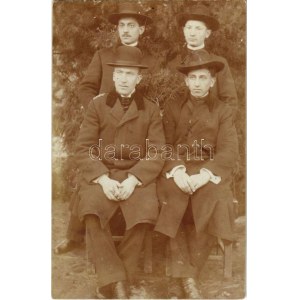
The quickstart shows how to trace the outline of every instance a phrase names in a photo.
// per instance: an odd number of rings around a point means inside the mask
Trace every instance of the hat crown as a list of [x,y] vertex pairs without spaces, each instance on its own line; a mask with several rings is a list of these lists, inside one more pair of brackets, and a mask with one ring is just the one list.
[[211,55],[210,57],[209,53],[204,52],[202,53],[195,53],[189,54],[184,62],[182,62],[182,66],[187,66],[199,64],[203,64],[212,60]]
[[181,26],[185,26],[186,22],[190,20],[198,20],[204,22],[209,29],[213,30],[217,30],[219,27],[219,23],[217,19],[211,14],[210,9],[206,6],[202,4],[199,5],[190,7],[184,12],[177,15],[177,20],[179,25]]
[[117,48],[115,58],[115,62],[119,61],[137,64],[140,64],[142,61],[142,53],[137,47],[127,46],[121,46]]
[[190,7],[189,6],[188,13],[198,15],[208,16],[210,17],[212,16],[210,11],[208,7],[202,4],[196,6]]
[[213,56],[206,52],[201,53],[197,52],[199,53],[190,53],[182,63],[176,68],[181,72],[187,74],[189,71],[206,68],[211,69],[213,69],[218,72],[219,71],[223,69],[224,65],[224,63],[217,59]]
[[127,14],[125,13],[134,14],[141,14],[139,7],[136,3],[130,2],[123,2],[125,3],[120,3],[118,7],[118,13],[121,14]]
[[114,54],[113,60],[112,62],[108,62],[107,65],[115,67],[136,67],[141,69],[145,69],[149,67],[141,62],[143,61],[143,56],[141,51],[137,47],[125,46],[121,46],[117,48],[115,53]]
[[113,24],[117,26],[120,19],[121,18],[127,17],[131,17],[136,18],[140,25],[143,25],[152,23],[152,19],[141,12],[141,8],[137,3],[129,2],[123,2],[118,5],[118,12],[110,14],[107,19]]

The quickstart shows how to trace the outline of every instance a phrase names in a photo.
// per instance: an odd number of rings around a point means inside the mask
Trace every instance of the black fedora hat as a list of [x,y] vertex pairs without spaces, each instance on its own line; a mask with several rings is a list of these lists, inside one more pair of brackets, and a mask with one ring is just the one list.
[[119,46],[116,50],[115,56],[112,62],[107,63],[107,65],[115,67],[137,67],[143,69],[149,68],[148,67],[148,66],[142,64],[142,53],[137,47],[125,46]]
[[130,2],[119,3],[118,12],[116,13],[110,14],[108,17],[109,22],[115,25],[118,25],[119,19],[125,17],[131,17],[136,18],[140,25],[144,25],[149,24],[153,22],[151,18],[141,13],[139,7],[136,3]]
[[204,22],[208,28],[214,31],[218,29],[219,27],[219,23],[217,19],[210,14],[209,8],[204,5],[197,5],[199,6],[194,6],[189,8],[186,12],[178,14],[176,17],[177,17],[177,21],[179,25],[179,26],[184,27],[187,21],[190,20],[196,20]]
[[186,74],[191,71],[206,68],[210,70],[215,70],[213,71],[218,72],[222,70],[224,66],[224,63],[219,60],[216,59],[209,54],[207,53],[200,53],[202,54],[197,53],[199,54],[190,54],[187,58],[185,62],[179,66],[177,66],[177,70],[181,72],[182,73]]

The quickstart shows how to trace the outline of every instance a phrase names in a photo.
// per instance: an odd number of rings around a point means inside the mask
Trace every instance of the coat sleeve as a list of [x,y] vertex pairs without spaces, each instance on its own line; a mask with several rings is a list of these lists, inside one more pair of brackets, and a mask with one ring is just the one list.
[[162,123],[158,108],[155,107],[151,115],[150,124],[148,130],[147,138],[149,147],[146,150],[146,156],[128,170],[128,173],[132,174],[141,181],[143,185],[147,185],[156,179],[160,173],[164,165],[164,161],[161,156],[161,147],[165,144],[165,140]]
[[89,103],[94,97],[98,95],[100,90],[102,77],[102,67],[101,56],[100,51],[97,51],[88,67],[86,73],[79,86],[78,92],[78,96],[81,103],[84,107],[85,109],[87,108]]
[[[184,160],[178,159],[177,150],[175,143],[176,135],[175,137],[176,132],[177,122],[176,123],[176,118],[173,113],[174,109],[174,103],[171,101],[167,101],[165,105],[164,111],[163,120],[164,131],[166,139],[166,147],[169,147],[169,149],[172,149],[172,156],[165,159],[165,162],[164,167],[162,173],[165,174],[173,169],[174,167],[183,165],[184,167],[186,162],[182,161]],[[167,148],[166,151],[168,150]]]
[[232,111],[230,107],[226,107],[221,117],[217,139],[216,148],[212,159],[203,165],[202,168],[205,168],[211,171],[214,175],[221,176],[222,180],[223,180],[232,175],[233,170],[236,165],[236,162],[238,158],[238,142],[236,130],[233,120]]
[[84,120],[80,129],[79,135],[77,139],[76,146],[76,161],[79,169],[86,181],[90,182],[102,175],[109,172],[108,168],[104,165],[102,161],[98,159],[99,155],[99,147],[96,147],[99,145],[100,127],[100,122],[95,106],[94,101],[90,101]]
[[228,104],[229,104],[233,111],[233,116],[235,116],[237,111],[238,101],[236,89],[233,77],[227,61],[225,58],[219,58],[224,64],[224,68],[219,72],[217,74],[217,83],[216,87],[218,96],[219,99]]

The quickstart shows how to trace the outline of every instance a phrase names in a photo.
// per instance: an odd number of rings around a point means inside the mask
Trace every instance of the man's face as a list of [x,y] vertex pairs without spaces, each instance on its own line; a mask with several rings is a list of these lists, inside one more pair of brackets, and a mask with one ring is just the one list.
[[196,47],[204,45],[205,39],[209,37],[211,33],[211,30],[207,28],[204,22],[195,20],[188,20],[183,28],[183,29],[184,34],[187,44],[193,47]]
[[136,85],[140,82],[142,78],[141,74],[139,74],[139,68],[133,67],[115,67],[113,74],[113,80],[115,84],[116,91],[121,95],[126,96],[130,95],[135,88]]
[[118,31],[120,39],[123,44],[128,45],[135,43],[138,41],[140,35],[142,35],[145,29],[145,26],[140,26],[136,19],[129,17],[125,17],[127,18],[122,18],[119,20],[118,27]]
[[187,86],[194,97],[202,97],[206,95],[211,87],[213,87],[214,84],[216,80],[211,74],[209,70],[207,69],[199,69],[197,70],[191,71],[186,75],[185,80]]

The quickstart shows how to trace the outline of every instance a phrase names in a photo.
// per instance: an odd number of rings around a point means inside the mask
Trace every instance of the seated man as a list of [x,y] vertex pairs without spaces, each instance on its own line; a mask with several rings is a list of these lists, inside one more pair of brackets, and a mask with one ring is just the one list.
[[[81,173],[78,210],[79,218],[85,222],[86,226],[87,251],[96,270],[98,282],[98,297],[108,298],[105,292],[112,287],[113,298],[128,298],[128,293],[126,287],[126,281],[132,279],[135,273],[145,234],[151,224],[155,224],[158,214],[158,201],[156,191],[156,179],[162,169],[164,161],[160,159],[159,150],[165,142],[162,124],[158,108],[155,104],[143,97],[136,87],[142,78],[140,70],[148,67],[141,63],[142,59],[142,52],[137,47],[121,46],[117,49],[114,61],[107,64],[114,67],[113,78],[115,90],[107,94],[103,94],[93,99],[90,103],[77,140],[76,155],[79,169]],[[116,249],[113,242],[109,224],[110,219],[121,210],[126,223],[126,229],[124,237]]]
[[[163,121],[167,145],[174,155],[167,160],[158,183],[158,196],[161,203],[161,210],[155,230],[169,237],[169,247],[171,255],[171,263],[170,270],[175,282],[182,284],[188,298],[200,298],[201,295],[196,286],[194,278],[202,268],[217,237],[229,242],[233,240],[233,212],[232,201],[233,197],[230,189],[231,175],[238,157],[238,147],[236,130],[233,123],[232,110],[228,105],[216,98],[210,91],[216,80],[216,73],[224,68],[224,63],[216,59],[207,53],[199,55],[192,55],[186,63],[177,69],[185,75],[185,80],[188,90],[186,96],[166,103]],[[179,277],[182,282],[177,282]]]

